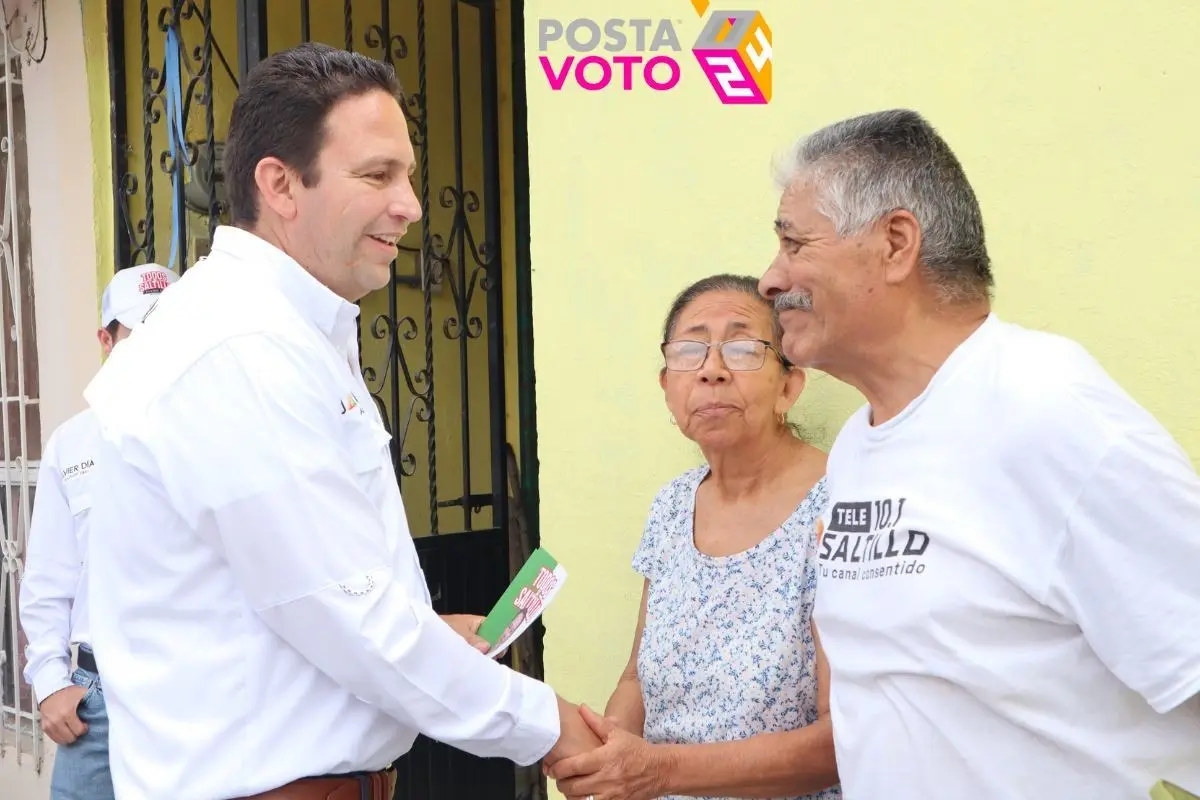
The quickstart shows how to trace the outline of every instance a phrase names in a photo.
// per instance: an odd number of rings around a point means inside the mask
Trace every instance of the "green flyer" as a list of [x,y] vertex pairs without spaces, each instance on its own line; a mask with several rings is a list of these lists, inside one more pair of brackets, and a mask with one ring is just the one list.
[[478,634],[492,646],[487,655],[494,656],[501,654],[539,617],[543,610],[552,600],[567,578],[566,570],[544,549],[538,548],[531,555],[479,628]]

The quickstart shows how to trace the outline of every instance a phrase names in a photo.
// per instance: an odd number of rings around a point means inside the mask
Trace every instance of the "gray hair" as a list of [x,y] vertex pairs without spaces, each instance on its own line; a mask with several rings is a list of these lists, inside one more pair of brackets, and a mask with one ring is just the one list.
[[915,111],[896,109],[864,115],[834,123],[799,140],[776,176],[781,190],[803,178],[815,188],[818,210],[831,221],[840,237],[858,234],[892,210],[903,209],[912,213],[919,223],[922,236],[919,258],[923,269],[943,302],[972,302],[988,299],[993,281],[980,208],[972,188],[957,158],[931,125]]

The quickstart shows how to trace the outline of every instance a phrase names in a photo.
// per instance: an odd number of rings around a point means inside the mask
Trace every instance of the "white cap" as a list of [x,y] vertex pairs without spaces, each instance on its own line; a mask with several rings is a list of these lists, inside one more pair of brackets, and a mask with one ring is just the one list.
[[175,273],[157,264],[148,264],[118,270],[103,293],[101,308],[101,326],[106,327],[115,320],[127,328],[132,329],[142,322],[157,301],[160,294],[179,278]]

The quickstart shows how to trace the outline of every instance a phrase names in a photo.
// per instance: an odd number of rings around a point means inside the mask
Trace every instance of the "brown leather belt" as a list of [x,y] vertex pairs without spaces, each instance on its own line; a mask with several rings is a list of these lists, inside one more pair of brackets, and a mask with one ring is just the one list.
[[338,776],[306,778],[295,781],[284,786],[245,798],[240,800],[393,800],[396,788],[397,774],[393,768],[385,771]]

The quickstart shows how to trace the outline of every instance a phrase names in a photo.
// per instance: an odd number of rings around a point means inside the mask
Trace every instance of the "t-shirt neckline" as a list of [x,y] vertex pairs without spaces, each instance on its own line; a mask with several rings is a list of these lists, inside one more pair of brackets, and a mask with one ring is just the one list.
[[937,370],[923,391],[915,398],[896,416],[878,425],[871,425],[871,409],[869,405],[864,407],[862,413],[866,439],[873,441],[880,441],[886,438],[906,420],[914,416],[927,399],[938,387],[948,383],[964,364],[971,360],[991,336],[999,323],[993,312],[989,312],[983,323],[956,347],[945,361]]

